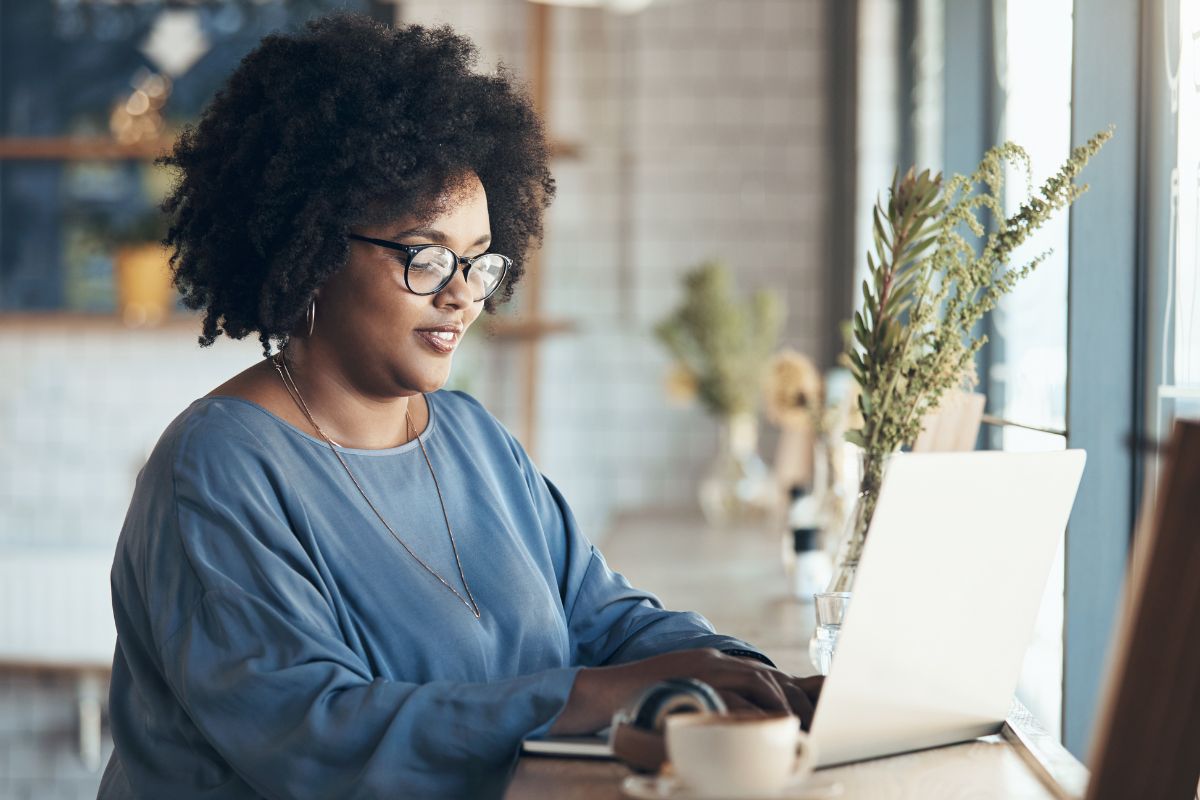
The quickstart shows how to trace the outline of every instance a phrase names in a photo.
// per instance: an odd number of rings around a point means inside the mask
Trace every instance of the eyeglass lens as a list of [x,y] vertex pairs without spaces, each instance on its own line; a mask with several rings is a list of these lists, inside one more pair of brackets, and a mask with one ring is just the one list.
[[[420,293],[433,293],[443,287],[453,276],[457,266],[456,257],[449,249],[439,246],[425,247],[417,252],[409,262],[407,278],[410,289]],[[502,278],[505,270],[504,258],[496,254],[485,254],[473,261],[467,276],[474,300],[482,299],[492,292]]]

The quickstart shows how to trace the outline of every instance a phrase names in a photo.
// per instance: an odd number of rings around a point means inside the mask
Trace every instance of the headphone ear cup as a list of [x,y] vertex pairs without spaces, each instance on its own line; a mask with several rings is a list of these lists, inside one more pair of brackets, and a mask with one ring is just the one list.
[[610,745],[616,757],[636,772],[649,773],[659,771],[666,760],[665,739],[665,721],[668,716],[675,713],[727,713],[727,708],[717,692],[708,684],[692,678],[674,678],[657,683],[647,688],[632,706],[617,713],[614,717],[610,735]]
[[665,730],[665,719],[669,714],[686,712],[727,714],[727,708],[717,692],[708,684],[692,678],[675,678],[662,681],[649,687],[635,703],[632,723],[640,728],[661,733]]

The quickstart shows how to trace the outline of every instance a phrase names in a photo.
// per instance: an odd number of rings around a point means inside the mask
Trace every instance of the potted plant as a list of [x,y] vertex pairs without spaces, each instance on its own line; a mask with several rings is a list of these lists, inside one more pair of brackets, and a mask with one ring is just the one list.
[[125,323],[132,327],[160,324],[168,317],[174,306],[176,291],[173,285],[169,261],[169,251],[162,243],[167,231],[165,214],[153,207],[130,218],[126,222],[108,227],[104,237],[113,249],[113,272],[117,312]]
[[766,516],[776,501],[773,479],[757,453],[758,408],[763,378],[770,357],[776,348],[785,313],[782,300],[775,292],[759,291],[745,303],[735,296],[729,269],[719,262],[706,262],[684,276],[684,300],[674,312],[656,326],[655,333],[676,360],[673,379],[677,389],[693,395],[719,422],[719,450],[699,488],[700,507],[711,524],[721,526]]

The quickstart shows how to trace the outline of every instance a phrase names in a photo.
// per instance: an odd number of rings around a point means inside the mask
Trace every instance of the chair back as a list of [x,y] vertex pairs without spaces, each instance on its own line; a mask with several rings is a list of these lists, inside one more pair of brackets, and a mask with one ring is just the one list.
[[1086,800],[1127,800],[1131,798],[1154,798],[1158,800],[1190,800],[1196,796],[1200,775],[1200,421],[1178,421],[1175,426],[1158,492],[1158,505],[1136,538],[1126,593],[1126,606],[1090,758],[1091,774]]

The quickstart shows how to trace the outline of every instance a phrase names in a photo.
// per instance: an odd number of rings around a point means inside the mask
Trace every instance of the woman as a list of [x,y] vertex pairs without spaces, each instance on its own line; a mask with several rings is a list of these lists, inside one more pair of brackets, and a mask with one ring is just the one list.
[[595,731],[651,682],[686,675],[713,684],[731,706],[812,713],[807,690],[743,642],[717,635],[699,615],[669,612],[612,571],[579,531],[566,503],[500,423],[466,394],[442,391],[455,348],[480,313],[511,293],[553,190],[540,122],[507,75],[474,75],[472,46],[447,29],[387,29],[358,16],[336,15],[309,24],[302,34],[269,36],[244,61],[166,161],[181,178],[167,202],[175,279],[190,307],[204,310],[202,344],[257,333],[267,357],[192,404],[167,428],[139,479],[115,556],[112,580],[118,639],[110,701],[115,750],[104,777],[101,798],[497,797],[523,737]]

